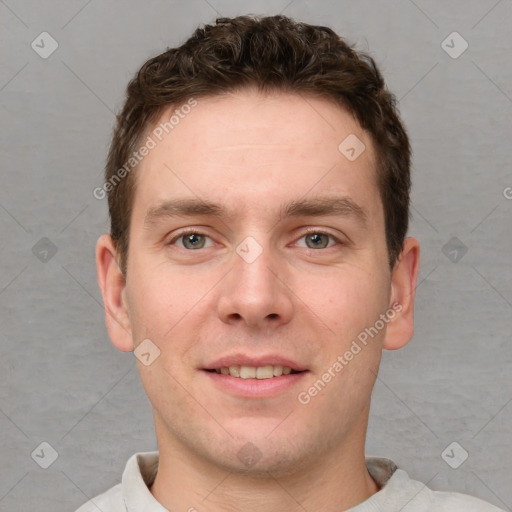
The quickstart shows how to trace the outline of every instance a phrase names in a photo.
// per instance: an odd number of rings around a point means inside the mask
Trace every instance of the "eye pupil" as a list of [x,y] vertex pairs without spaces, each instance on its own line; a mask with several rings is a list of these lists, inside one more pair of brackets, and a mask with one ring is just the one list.
[[[325,239],[326,241],[328,237],[324,234],[320,233],[315,233],[313,234],[306,236],[306,240],[311,239],[312,243],[313,243],[312,247],[320,247],[318,246],[326,247]],[[322,245],[322,241],[321,237],[325,238],[324,242]],[[311,246],[307,243],[308,247],[312,248],[311,247]]]
[[184,241],[184,245],[185,247],[194,249],[202,247],[203,244],[204,246],[204,240],[205,239],[201,240],[202,235],[196,233],[192,233],[188,235],[185,235],[183,239]]
[[[306,235],[306,245],[310,248],[327,248],[329,241],[329,236],[324,233],[319,232]],[[205,236],[199,233],[190,233],[182,236],[183,244],[185,248],[190,249],[199,249],[204,247],[205,243]]]

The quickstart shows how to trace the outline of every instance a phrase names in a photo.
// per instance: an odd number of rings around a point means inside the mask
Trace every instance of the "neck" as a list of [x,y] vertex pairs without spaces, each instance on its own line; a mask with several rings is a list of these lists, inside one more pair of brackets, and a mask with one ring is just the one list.
[[[270,472],[265,475],[238,472],[214,464],[190,450],[165,430],[162,423],[155,418],[159,450],[159,465],[157,474],[150,491],[158,502],[170,510],[211,512],[224,511],[237,512],[253,510],[302,512],[308,510],[327,512],[340,512],[363,502],[379,490],[377,485],[367,471],[364,453],[364,437],[356,439],[352,437],[335,448],[322,453],[302,464],[294,464],[294,468],[278,476]],[[358,431],[366,432],[366,426]]]

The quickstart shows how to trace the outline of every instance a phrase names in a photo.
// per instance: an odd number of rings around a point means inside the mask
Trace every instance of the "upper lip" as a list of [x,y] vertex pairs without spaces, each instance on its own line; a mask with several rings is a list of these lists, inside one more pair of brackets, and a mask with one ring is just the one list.
[[290,367],[292,370],[299,371],[307,370],[307,368],[302,364],[289,358],[281,356],[277,354],[272,354],[253,356],[238,353],[236,354],[226,355],[219,358],[206,365],[204,369],[209,370],[213,370],[233,366],[241,366],[260,367],[269,365],[276,366]]

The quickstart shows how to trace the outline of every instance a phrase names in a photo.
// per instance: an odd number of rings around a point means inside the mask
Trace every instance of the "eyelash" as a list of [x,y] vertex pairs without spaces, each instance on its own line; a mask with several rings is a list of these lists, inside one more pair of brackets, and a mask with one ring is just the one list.
[[[171,246],[178,240],[183,237],[187,235],[195,234],[211,238],[206,234],[201,232],[195,229],[185,229],[168,242],[167,245]],[[342,242],[335,236],[328,232],[315,229],[310,229],[302,233],[303,234],[298,238],[300,239],[308,235],[315,234],[319,234],[328,236],[338,244],[342,244]],[[325,250],[333,247],[332,245],[322,249]],[[319,249],[314,249],[306,247],[306,249],[315,250]],[[183,249],[191,252],[194,250]]]

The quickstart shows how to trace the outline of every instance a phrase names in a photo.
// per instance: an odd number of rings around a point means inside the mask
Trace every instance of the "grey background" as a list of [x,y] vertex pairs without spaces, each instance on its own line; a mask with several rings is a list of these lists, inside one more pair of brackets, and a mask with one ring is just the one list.
[[[512,201],[504,196],[512,185],[510,146],[512,103],[512,0],[451,1],[251,1],[217,0],[163,1],[0,1],[0,88],[1,120],[0,253],[0,349],[0,511],[69,511],[120,481],[127,458],[135,452],[157,449],[150,406],[140,383],[133,354],[117,352],[108,339],[94,266],[94,244],[107,227],[106,201],[93,198],[92,190],[102,184],[102,171],[115,113],[121,106],[127,81],[146,59],[182,42],[198,24],[213,22],[216,16],[283,13],[313,24],[325,24],[375,57],[391,89],[397,94],[414,149],[413,219],[409,232],[421,241],[422,255],[415,316],[415,338],[401,351],[385,352],[373,399],[366,453],[388,457],[434,489],[467,492],[511,511],[512,489],[510,482],[512,403],[512,306],[511,223]],[[60,46],[44,60],[30,46],[42,31],[48,31]],[[467,50],[454,60],[440,44],[455,30],[470,44]],[[58,459],[47,469],[42,469],[30,455],[44,441],[58,452]],[[453,470],[440,455],[454,441],[470,454],[461,466]],[[462,453],[456,446],[452,460]]]

